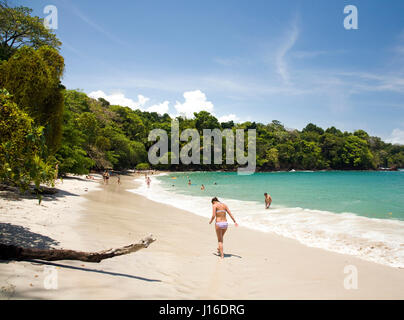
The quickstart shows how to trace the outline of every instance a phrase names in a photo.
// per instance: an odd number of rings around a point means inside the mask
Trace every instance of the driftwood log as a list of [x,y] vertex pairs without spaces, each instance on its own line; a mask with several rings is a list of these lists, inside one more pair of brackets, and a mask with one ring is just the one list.
[[139,250],[147,247],[156,240],[151,234],[138,242],[121,248],[105,250],[97,252],[83,252],[71,250],[55,249],[46,249],[26,248],[10,245],[0,244],[0,260],[14,260],[19,261],[36,259],[48,261],[65,260],[77,260],[87,262],[93,262],[98,263],[103,260],[106,259],[135,252]]

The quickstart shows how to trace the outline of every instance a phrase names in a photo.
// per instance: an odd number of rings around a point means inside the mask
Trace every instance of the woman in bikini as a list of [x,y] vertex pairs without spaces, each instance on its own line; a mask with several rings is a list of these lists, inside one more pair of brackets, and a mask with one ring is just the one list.
[[215,197],[211,200],[212,204],[212,216],[209,223],[210,225],[216,217],[215,228],[218,240],[218,254],[220,254],[221,258],[224,258],[223,247],[223,238],[226,231],[228,227],[228,223],[226,219],[226,213],[228,213],[235,224],[236,228],[238,225],[236,222],[227,205],[221,202]]

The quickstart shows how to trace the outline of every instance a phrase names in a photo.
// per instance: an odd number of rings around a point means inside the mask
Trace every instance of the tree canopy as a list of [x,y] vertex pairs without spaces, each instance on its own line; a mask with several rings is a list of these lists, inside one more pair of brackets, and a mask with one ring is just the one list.
[[[112,104],[104,98],[96,100],[77,90],[66,90],[61,81],[65,67],[63,57],[57,52],[61,44],[54,34],[43,26],[43,19],[31,16],[32,10],[22,6],[10,8],[5,0],[0,1],[0,181],[26,187],[31,183],[52,183],[56,173],[56,163],[59,163],[59,173],[85,174],[92,169],[111,169],[153,168],[169,170],[237,170],[237,164],[226,164],[226,146],[224,137],[222,145],[222,163],[203,165],[203,152],[199,152],[202,164],[160,164],[151,166],[148,162],[147,151],[155,143],[148,140],[148,132],[157,128],[165,130],[171,140],[171,117],[167,114],[161,115],[155,112],[147,112]],[[256,129],[256,161],[258,170],[322,169],[359,170],[375,169],[381,167],[404,167],[404,146],[385,143],[378,137],[371,136],[363,130],[344,132],[334,127],[324,129],[311,122],[303,130],[287,129],[280,121],[274,120],[270,123],[251,122],[237,123],[230,121],[221,123],[215,116],[202,110],[190,118],[177,117],[180,133],[188,129],[197,129],[200,135],[200,151],[203,145],[203,129],[230,130],[234,133],[238,129]],[[163,156],[170,160],[176,154],[169,149]],[[180,149],[189,141],[180,141]]]
[[45,127],[45,134],[50,152],[55,152],[60,145],[62,129],[63,105],[63,101],[61,79],[64,69],[64,59],[55,49],[45,46],[36,49],[24,46],[13,54],[7,61],[3,61],[0,65],[0,88],[5,88],[13,95],[13,99],[17,104],[21,108],[29,114],[37,124]]
[[52,184],[55,176],[55,162],[53,158],[44,159],[43,151],[47,149],[44,144],[43,133],[43,127],[35,126],[34,121],[12,101],[10,94],[5,90],[0,90],[0,181],[13,184],[23,189],[27,188],[31,182],[34,182],[37,188],[42,183]]
[[37,49],[43,46],[48,46],[56,49],[60,49],[61,43],[53,32],[45,27],[42,18],[31,15],[32,9],[23,6],[11,7],[8,4],[6,0],[0,0],[0,60],[8,60],[15,52],[15,51],[24,46],[29,46]]
[[[302,131],[286,129],[277,119],[268,124],[249,122],[236,124],[227,122],[221,124],[216,117],[205,111],[194,114],[192,119],[178,117],[180,133],[187,129],[196,128],[202,137],[199,145],[203,145],[203,129],[257,129],[257,162],[258,170],[280,170],[301,169],[319,170],[324,169],[353,170],[364,170],[390,166],[404,167],[404,146],[398,146],[385,143],[379,138],[371,136],[361,129],[353,133],[343,132],[333,127],[325,130],[312,123],[307,125]],[[171,118],[167,115],[161,115],[109,104],[105,99],[93,100],[80,91],[65,90],[64,130],[62,146],[57,155],[58,159],[67,172],[81,173],[83,168],[101,169],[106,168],[122,169],[129,168],[148,168],[147,159],[147,151],[154,142],[148,142],[147,137],[151,129],[160,128],[166,130],[170,141],[171,137]],[[237,169],[237,164],[231,165],[225,164],[225,140],[222,146],[222,164],[203,165],[203,153],[201,152],[201,165],[169,164],[150,166],[157,169],[174,170],[185,170],[196,169],[200,170]],[[173,155],[169,149],[166,156],[169,160]],[[65,165],[65,164],[83,164],[78,167]],[[180,149],[188,142],[180,141]],[[67,154],[67,146],[71,153]]]

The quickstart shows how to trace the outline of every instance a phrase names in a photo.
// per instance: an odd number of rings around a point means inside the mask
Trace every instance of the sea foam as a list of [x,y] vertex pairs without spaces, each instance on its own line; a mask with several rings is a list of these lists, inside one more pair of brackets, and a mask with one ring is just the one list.
[[[404,221],[372,218],[368,218],[351,213],[336,213],[318,210],[314,210],[297,207],[284,207],[277,205],[271,206],[270,210],[265,209],[263,203],[252,201],[242,201],[231,199],[219,199],[228,205],[240,225],[255,230],[263,232],[270,232],[296,240],[305,245],[340,253],[353,255],[366,260],[394,267],[404,268]],[[139,187],[129,191],[146,197],[150,200],[170,205],[209,219],[212,211],[210,197],[186,195],[175,192],[175,189],[164,185],[154,176],[151,185],[148,189],[143,178],[138,178]]]

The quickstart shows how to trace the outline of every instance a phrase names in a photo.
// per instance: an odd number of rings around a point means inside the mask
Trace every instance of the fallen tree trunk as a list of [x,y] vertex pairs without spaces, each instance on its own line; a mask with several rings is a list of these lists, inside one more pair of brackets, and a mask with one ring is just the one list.
[[48,261],[65,260],[77,260],[87,262],[93,262],[98,263],[103,260],[106,259],[135,252],[139,250],[147,247],[156,240],[150,235],[136,243],[121,248],[105,250],[97,252],[83,252],[71,250],[55,249],[46,249],[26,248],[10,245],[0,244],[0,260],[14,260],[18,261],[36,259]]

